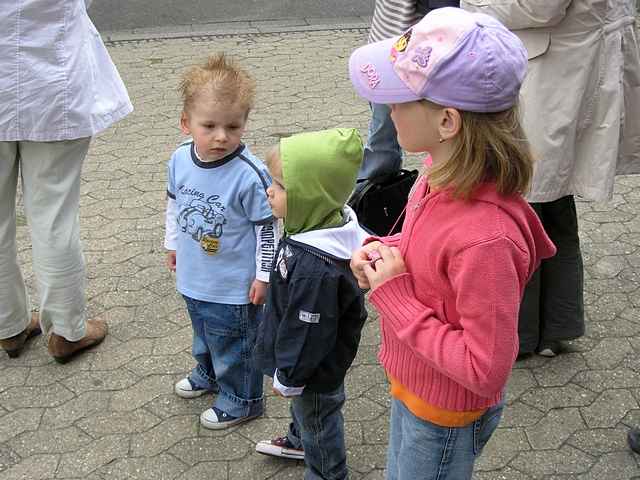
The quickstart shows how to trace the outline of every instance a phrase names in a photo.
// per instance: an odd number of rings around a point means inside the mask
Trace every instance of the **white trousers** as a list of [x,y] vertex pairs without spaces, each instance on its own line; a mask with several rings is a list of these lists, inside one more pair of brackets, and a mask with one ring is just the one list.
[[11,337],[23,331],[30,321],[30,306],[22,274],[18,264],[16,242],[16,194],[18,175],[21,175],[24,205],[32,241],[33,267],[37,282],[40,299],[40,315],[41,325],[45,333],[54,332],[71,341],[77,341],[85,335],[85,292],[86,274],[79,233],[80,174],[90,143],[90,137],[74,140],[51,142],[0,142],[0,339]]

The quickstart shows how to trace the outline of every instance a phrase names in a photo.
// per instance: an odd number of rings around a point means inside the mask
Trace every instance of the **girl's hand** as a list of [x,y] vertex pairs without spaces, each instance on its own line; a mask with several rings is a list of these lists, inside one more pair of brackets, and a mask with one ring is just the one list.
[[370,257],[371,253],[376,251],[383,244],[377,240],[373,242],[369,243],[357,250],[353,253],[350,263],[350,267],[357,281],[360,288],[366,289],[370,288],[369,281],[364,271],[364,266],[370,263]]
[[175,272],[176,270],[176,251],[174,250],[168,250],[167,253],[166,260],[166,264],[169,270]]
[[406,266],[399,249],[396,247],[388,247],[384,245],[380,245],[377,250],[379,255],[373,262],[369,261],[363,266],[363,270],[371,289],[375,289],[387,280],[393,277],[406,272]]
[[266,298],[266,294],[268,283],[255,279],[252,284],[250,288],[249,297],[251,303],[255,305],[261,305],[265,303]]

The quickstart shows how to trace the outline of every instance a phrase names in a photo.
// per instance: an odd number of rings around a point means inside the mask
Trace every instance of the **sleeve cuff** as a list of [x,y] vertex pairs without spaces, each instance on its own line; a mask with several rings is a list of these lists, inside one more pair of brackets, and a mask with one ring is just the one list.
[[273,381],[273,387],[285,397],[298,396],[302,394],[305,387],[304,386],[298,387],[292,387],[286,386],[281,383],[278,378],[278,370],[276,369],[274,374]]
[[256,273],[256,279],[265,283],[269,283],[270,272],[265,272],[261,270],[258,270]]

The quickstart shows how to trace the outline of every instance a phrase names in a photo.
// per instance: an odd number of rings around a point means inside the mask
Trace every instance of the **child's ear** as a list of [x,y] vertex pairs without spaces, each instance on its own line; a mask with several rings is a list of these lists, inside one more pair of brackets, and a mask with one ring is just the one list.
[[456,108],[443,108],[439,126],[440,137],[446,140],[453,138],[460,132],[462,125],[462,121],[460,113]]
[[184,135],[191,135],[189,123],[189,118],[186,112],[184,110],[181,114],[180,121],[180,126],[181,130]]

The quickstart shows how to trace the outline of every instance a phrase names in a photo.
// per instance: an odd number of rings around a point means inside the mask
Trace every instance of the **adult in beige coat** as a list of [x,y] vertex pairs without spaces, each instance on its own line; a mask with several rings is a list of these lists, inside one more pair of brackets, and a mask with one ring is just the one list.
[[524,127],[537,158],[532,188],[528,198],[558,249],[557,256],[544,262],[525,291],[520,318],[520,354],[536,352],[553,356],[561,347],[560,341],[578,337],[584,333],[583,293],[583,270],[574,200],[575,195],[588,200],[601,201],[612,198],[615,174],[640,172],[640,67],[635,25],[636,9],[634,0],[462,0],[461,7],[495,16],[523,40],[529,55],[529,70],[522,91]]

